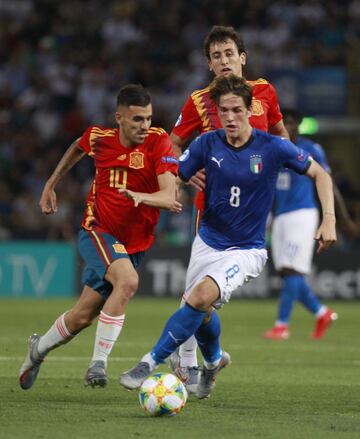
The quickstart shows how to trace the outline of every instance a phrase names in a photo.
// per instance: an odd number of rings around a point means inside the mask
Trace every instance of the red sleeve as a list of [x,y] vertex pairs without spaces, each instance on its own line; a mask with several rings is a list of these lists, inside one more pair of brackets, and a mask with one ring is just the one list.
[[275,89],[270,83],[269,85],[269,104],[270,102],[268,117],[269,127],[271,127],[277,124],[283,118],[279,106],[277,94]]
[[195,131],[201,131],[201,120],[194,104],[191,95],[186,102],[172,131],[172,133],[176,135],[182,139],[187,139]]
[[85,152],[88,154],[90,154],[92,150],[91,151],[90,138],[90,134],[93,127],[91,126],[92,127],[88,127],[84,133],[82,135],[78,143],[79,147]]
[[178,161],[176,157],[173,152],[172,143],[168,134],[164,133],[156,139],[156,146],[153,150],[153,156],[155,167],[156,175],[160,175],[168,171],[173,173],[176,177],[178,174]]

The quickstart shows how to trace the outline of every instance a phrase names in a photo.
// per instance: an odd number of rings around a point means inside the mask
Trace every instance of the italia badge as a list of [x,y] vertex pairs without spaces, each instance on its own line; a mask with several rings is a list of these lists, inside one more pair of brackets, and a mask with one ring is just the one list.
[[261,172],[262,168],[262,159],[260,155],[252,155],[254,156],[250,156],[250,168],[251,172],[255,174],[259,174]]

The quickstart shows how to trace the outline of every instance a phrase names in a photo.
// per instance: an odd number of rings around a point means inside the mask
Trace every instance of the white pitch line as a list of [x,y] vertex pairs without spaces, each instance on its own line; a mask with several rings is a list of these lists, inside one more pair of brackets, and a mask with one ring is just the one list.
[[[55,356],[51,356],[46,358],[46,362],[80,362],[84,361],[85,362],[89,360],[89,357],[83,357]],[[273,361],[266,360],[266,365],[276,365],[281,364],[292,365],[296,365],[305,363],[311,366],[323,365],[323,363],[309,362],[305,362],[302,360],[281,360],[281,363],[277,360],[271,360]],[[136,357],[111,357],[108,362],[133,362],[139,359]],[[331,365],[352,366],[356,366],[360,365],[360,360],[348,360],[350,361],[332,362]],[[16,361],[20,362],[23,361],[24,357],[10,356],[0,356],[0,362],[12,361]],[[254,365],[263,365],[263,362],[251,362],[242,361],[243,366]]]
[[[46,358],[46,361],[59,362],[63,361],[67,362],[88,361],[90,357],[81,357],[73,356],[75,357],[63,356],[50,356]],[[133,357],[113,357],[108,360],[111,362],[120,362],[135,361],[139,358]],[[0,356],[0,361],[23,361],[25,357],[7,356]]]
[[[339,345],[330,346],[320,345],[315,343],[311,346],[299,346],[291,345],[294,351],[312,352],[316,351],[317,352],[321,350],[321,352],[339,352],[343,351],[348,352],[359,352],[359,349],[357,345],[349,346],[337,346]],[[285,344],[290,343],[286,341],[276,342],[272,343],[271,340],[266,347],[264,344],[248,346],[244,346],[237,344],[229,344],[229,350],[234,350],[253,351],[264,351],[268,348],[271,347],[272,350],[279,350],[283,349]]]

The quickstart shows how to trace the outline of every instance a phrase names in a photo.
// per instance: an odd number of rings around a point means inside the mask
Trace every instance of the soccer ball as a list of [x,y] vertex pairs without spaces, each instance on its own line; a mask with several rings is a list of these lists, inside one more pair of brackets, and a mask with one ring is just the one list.
[[139,392],[139,400],[141,405],[147,413],[153,416],[173,416],[180,412],[187,400],[187,392],[185,387],[181,381],[175,376],[169,373],[158,372],[153,374],[143,382]]

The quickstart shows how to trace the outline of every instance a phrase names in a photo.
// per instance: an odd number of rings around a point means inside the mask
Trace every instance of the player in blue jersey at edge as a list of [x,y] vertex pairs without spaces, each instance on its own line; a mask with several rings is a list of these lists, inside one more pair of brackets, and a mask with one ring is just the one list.
[[[271,240],[272,256],[275,268],[282,276],[283,282],[279,300],[277,319],[273,328],[264,334],[265,339],[284,340],[289,338],[289,325],[294,303],[299,302],[316,317],[316,323],[310,338],[317,339],[322,338],[331,324],[337,317],[336,313],[321,303],[312,290],[305,277],[311,272],[311,265],[314,247],[315,243],[313,239],[319,220],[318,202],[313,181],[306,177],[299,175],[292,170],[283,168],[279,173],[276,186],[274,209],[274,217]],[[283,110],[283,118],[292,142],[307,152],[323,167],[326,172],[331,172],[324,151],[320,145],[298,135],[298,128],[302,118],[296,110]],[[334,187],[336,211],[340,220],[340,224],[349,234],[357,228],[351,220],[339,191]]]
[[210,96],[216,103],[223,128],[202,135],[195,139],[179,159],[179,177],[185,183],[200,169],[205,168],[207,179],[205,191],[205,208],[198,234],[194,240],[186,280],[186,303],[169,318],[158,341],[149,353],[145,354],[137,365],[120,376],[120,382],[126,389],[135,389],[186,340],[194,333],[204,360],[196,392],[197,398],[205,398],[210,395],[218,372],[230,363],[230,355],[221,349],[220,342],[221,327],[218,312],[208,312],[228,302],[234,290],[260,274],[266,262],[265,235],[266,220],[272,205],[278,171],[284,166],[314,178],[323,213],[323,220],[315,236],[319,244],[319,251],[327,249],[336,239],[333,191],[331,178],[309,154],[294,145],[288,140],[252,128],[249,123],[251,112],[252,90],[242,78],[233,75],[216,77],[210,86]]

